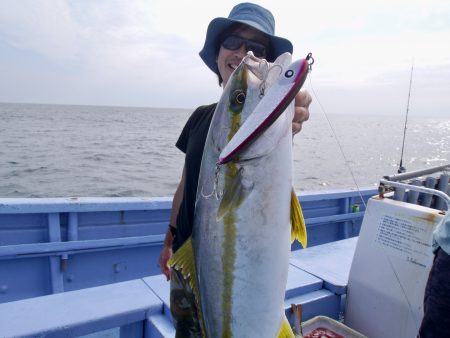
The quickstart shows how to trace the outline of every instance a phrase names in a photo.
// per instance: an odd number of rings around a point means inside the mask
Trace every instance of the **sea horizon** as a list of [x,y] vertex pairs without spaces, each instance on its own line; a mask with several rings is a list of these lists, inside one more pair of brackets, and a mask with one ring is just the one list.
[[[0,103],[0,114],[3,123],[0,127],[0,140],[3,146],[0,152],[0,161],[5,165],[0,168],[0,197],[135,196],[162,197],[172,196],[180,178],[185,156],[175,147],[176,140],[193,109],[183,108],[131,107],[54,104]],[[333,114],[325,115],[315,109],[311,113],[310,120],[304,124],[302,132],[293,139],[293,184],[296,191],[310,191],[375,187],[382,176],[396,173],[399,166],[405,120],[404,116]],[[450,163],[450,118],[409,116],[407,125],[403,163],[409,171]]]

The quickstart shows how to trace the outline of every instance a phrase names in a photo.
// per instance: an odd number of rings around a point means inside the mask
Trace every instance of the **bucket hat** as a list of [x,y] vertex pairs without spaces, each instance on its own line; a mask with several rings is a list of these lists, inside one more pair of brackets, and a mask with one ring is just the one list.
[[241,3],[232,8],[228,18],[219,17],[212,20],[208,27],[204,46],[199,55],[208,67],[219,76],[219,72],[216,60],[217,58],[217,50],[221,34],[235,24],[240,23],[250,26],[265,34],[269,39],[271,55],[274,59],[285,52],[292,53],[293,47],[290,41],[284,38],[275,36],[275,21],[272,13],[268,10],[256,4],[250,3]]

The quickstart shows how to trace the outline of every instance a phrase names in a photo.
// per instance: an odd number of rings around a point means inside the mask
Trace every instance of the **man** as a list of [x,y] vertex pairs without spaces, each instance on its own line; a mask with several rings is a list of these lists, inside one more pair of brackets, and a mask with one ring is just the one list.
[[439,338],[450,337],[450,212],[447,210],[447,215],[438,226],[433,234],[433,246],[435,250],[435,258],[430,272],[425,291],[424,300],[424,315],[419,332],[419,338]]
[[[181,179],[174,196],[169,227],[160,256],[160,265],[162,273],[171,281],[171,310],[174,320],[178,337],[194,337],[201,336],[200,326],[197,315],[197,310],[192,292],[188,284],[178,272],[169,268],[167,263],[172,255],[191,235],[194,216],[195,203],[199,173],[204,146],[212,116],[215,110],[216,104],[198,107],[193,113],[186,124],[176,144],[178,148],[186,154],[184,166]],[[271,63],[280,55],[286,52],[292,53],[293,47],[290,41],[274,35],[275,22],[271,12],[260,6],[250,3],[241,3],[233,8],[227,18],[216,18],[212,20],[208,27],[205,43],[200,55],[207,66],[218,75],[219,83],[224,87],[235,69],[250,49],[258,58],[265,58]],[[308,108],[311,102],[311,96],[306,92],[299,92],[295,98],[295,112],[292,125],[292,133],[296,135],[301,129],[302,123],[310,118]]]

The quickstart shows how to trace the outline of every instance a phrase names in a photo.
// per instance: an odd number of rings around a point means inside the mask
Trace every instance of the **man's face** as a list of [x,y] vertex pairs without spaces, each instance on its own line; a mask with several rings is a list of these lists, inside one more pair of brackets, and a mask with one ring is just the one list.
[[[235,49],[228,49],[221,45],[217,59],[217,61],[219,72],[223,80],[223,86],[225,86],[232,73],[237,67],[245,56],[248,50],[251,50],[251,44],[243,41],[242,44]],[[244,25],[242,25],[230,34],[231,35],[243,38],[264,46],[267,54],[268,46],[268,39],[263,33],[251,27]],[[264,59],[267,55],[255,55]]]

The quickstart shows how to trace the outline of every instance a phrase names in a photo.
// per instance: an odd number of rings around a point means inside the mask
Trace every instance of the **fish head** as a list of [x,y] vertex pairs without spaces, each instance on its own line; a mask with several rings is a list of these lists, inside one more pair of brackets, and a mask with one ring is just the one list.
[[260,100],[260,91],[259,87],[261,82],[260,78],[265,77],[264,68],[260,65],[267,62],[253,56],[252,52],[249,52],[233,72],[224,88],[221,98],[216,108],[211,126],[211,136],[214,147],[218,153],[222,150],[237,131],[250,113]]
[[[259,85],[260,95],[255,105],[247,107],[250,112],[240,129],[233,134],[225,148],[221,151],[217,164],[221,165],[228,162],[260,157],[270,152],[279,139],[285,136],[289,131],[293,113],[293,100],[303,84],[308,73],[308,63],[306,59],[301,59],[291,63],[291,56],[283,54],[274,64],[270,64]],[[250,152],[246,152],[250,145],[254,144],[256,140],[260,139],[269,128],[279,119],[282,114],[284,123],[277,123],[277,127],[273,131],[268,140],[261,143]],[[240,156],[245,153],[244,157]]]

